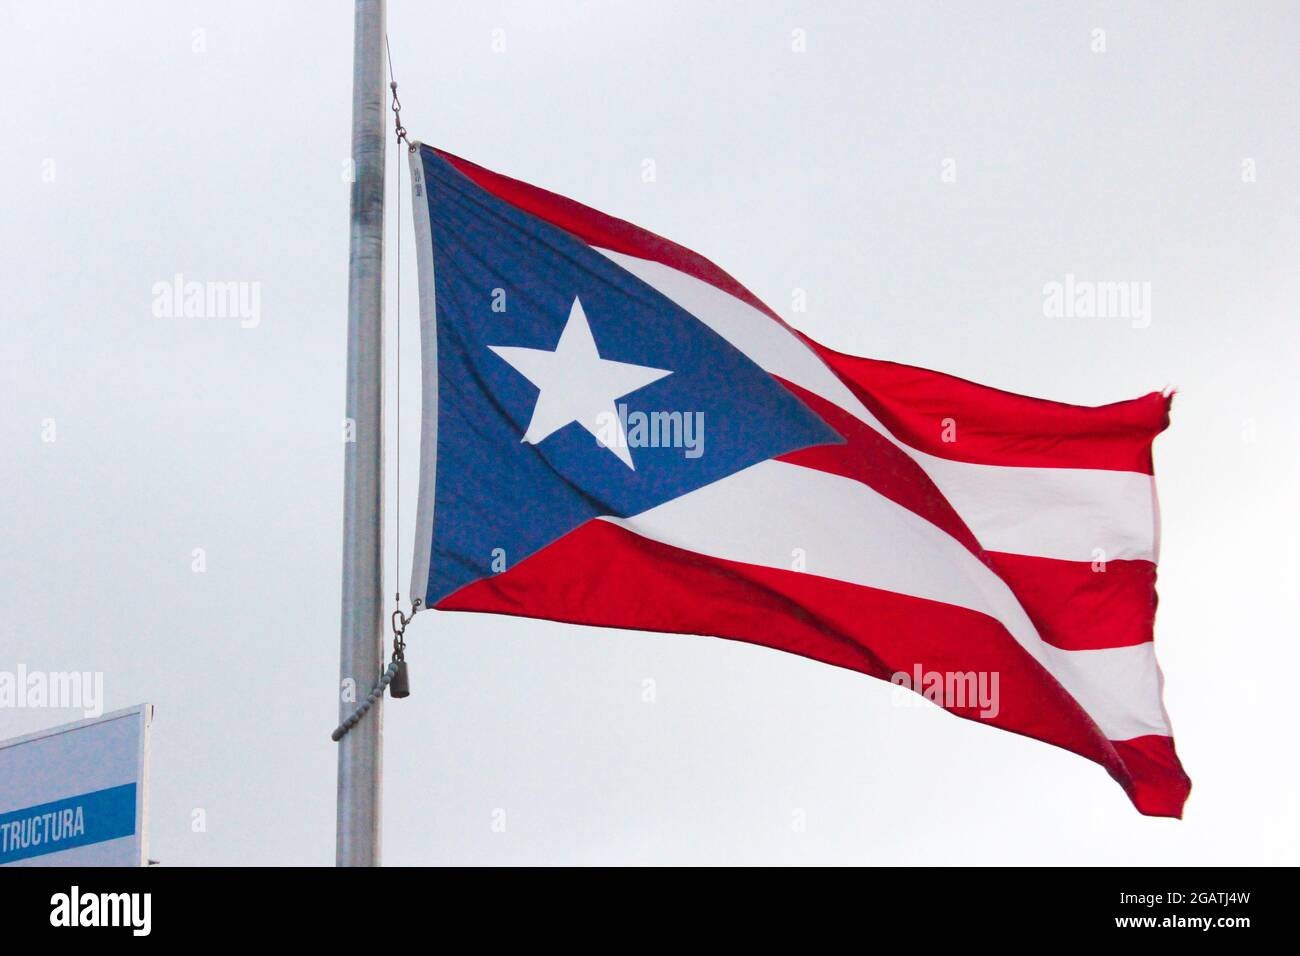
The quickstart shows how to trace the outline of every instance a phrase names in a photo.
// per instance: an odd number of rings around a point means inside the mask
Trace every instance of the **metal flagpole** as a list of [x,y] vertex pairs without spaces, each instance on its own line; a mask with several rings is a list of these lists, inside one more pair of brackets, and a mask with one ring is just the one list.
[[[340,721],[347,717],[376,683],[383,668],[383,608],[382,599],[384,400],[383,298],[386,86],[384,74],[385,0],[355,0],[351,155],[354,176],[351,187],[344,502],[340,662],[340,688],[351,686],[353,700],[340,693]],[[367,715],[338,742],[336,864],[340,866],[376,866],[381,862],[382,695]]]

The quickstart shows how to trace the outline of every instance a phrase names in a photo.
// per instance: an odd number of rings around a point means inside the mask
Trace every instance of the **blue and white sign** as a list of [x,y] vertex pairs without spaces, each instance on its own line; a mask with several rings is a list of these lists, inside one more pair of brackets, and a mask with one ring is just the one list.
[[143,705],[0,742],[0,865],[85,866],[139,866],[147,864],[146,806],[149,729],[152,719],[152,705]]

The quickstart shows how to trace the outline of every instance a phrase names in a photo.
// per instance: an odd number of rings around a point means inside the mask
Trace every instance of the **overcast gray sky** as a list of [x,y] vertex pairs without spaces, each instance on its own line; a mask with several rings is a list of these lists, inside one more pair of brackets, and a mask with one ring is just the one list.
[[[1140,817],[1103,769],[1068,752],[923,707],[893,707],[887,684],[754,646],[698,637],[637,634],[486,616],[421,614],[408,633],[414,695],[386,711],[386,863],[1300,863],[1293,699],[1300,649],[1295,577],[1300,269],[1300,20],[1292,3],[964,4],[807,2],[436,3],[390,0],[389,34],[411,135],[640,224],[711,257],[800,327],[836,349],[926,366],[1023,393],[1094,405],[1177,385],[1172,427],[1155,444],[1164,529],[1156,637],[1178,749],[1195,784],[1183,822]],[[332,863],[339,585],[352,11],[349,2],[53,2],[0,4],[0,253],[4,321],[0,323],[0,668],[103,671],[107,709],[154,702],[151,855],[167,864]],[[1043,285],[1066,276],[1151,282],[1152,323],[1044,317]],[[418,317],[408,204],[405,213],[402,576],[409,574],[418,442]],[[175,277],[260,283],[260,320],[156,318],[152,287]],[[82,716],[78,711],[0,710],[0,739]],[[808,312],[790,316],[793,289],[807,290]],[[656,680],[657,703],[642,703],[644,679]]]

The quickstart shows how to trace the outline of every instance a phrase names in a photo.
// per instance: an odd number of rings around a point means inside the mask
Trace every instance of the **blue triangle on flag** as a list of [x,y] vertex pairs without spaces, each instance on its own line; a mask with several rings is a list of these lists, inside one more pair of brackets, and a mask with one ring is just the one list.
[[[842,441],[841,437],[783,386],[697,318],[577,238],[487,193],[427,148],[420,150],[426,188],[414,201],[428,203],[435,280],[438,408],[436,483],[432,540],[416,544],[431,549],[426,606],[463,586],[513,565],[588,521],[601,516],[629,517],[765,460],[810,446]],[[522,355],[516,349],[556,352],[578,302],[601,360],[670,372],[616,399],[616,415],[603,418],[605,444],[579,421],[572,421],[534,442],[524,440],[539,404],[539,387],[505,357]],[[562,408],[571,395],[561,393],[548,397],[547,409]],[[621,428],[626,448],[611,451]],[[524,357],[547,363],[549,356],[527,353]],[[600,383],[580,382],[586,392]]]

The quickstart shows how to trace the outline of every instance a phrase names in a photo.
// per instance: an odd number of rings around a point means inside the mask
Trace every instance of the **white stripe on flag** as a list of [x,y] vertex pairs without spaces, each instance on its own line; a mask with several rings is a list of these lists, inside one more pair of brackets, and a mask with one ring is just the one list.
[[1156,524],[1154,478],[1143,473],[1090,469],[992,466],[953,461],[908,448],[986,550],[1075,561],[1134,559],[1153,561]]
[[628,519],[606,519],[642,536],[703,555],[771,568],[789,570],[796,547],[806,555],[806,571],[800,572],[945,603],[984,613],[1001,622],[1018,642],[1056,678],[1112,740],[1170,732],[1159,698],[1159,676],[1151,644],[1100,650],[1061,650],[1043,642],[1013,593],[995,573],[946,532],[857,481],[814,469],[768,460]]

